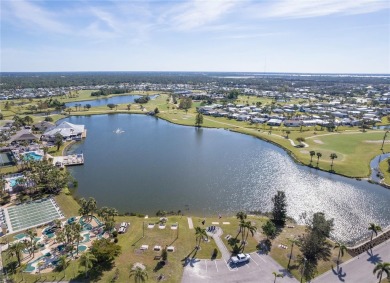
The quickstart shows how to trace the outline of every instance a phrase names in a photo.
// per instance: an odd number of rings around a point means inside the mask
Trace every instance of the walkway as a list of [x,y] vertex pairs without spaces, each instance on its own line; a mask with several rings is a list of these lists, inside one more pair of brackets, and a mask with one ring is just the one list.
[[[314,283],[340,283],[338,282],[353,283],[357,282],[372,283],[379,281],[373,273],[373,270],[376,264],[380,262],[390,262],[390,240],[387,241],[378,246],[373,248],[372,253],[369,251],[361,254],[342,264],[341,264],[338,269],[335,265],[332,270],[328,271],[312,281]],[[386,276],[384,273],[384,277]]]
[[189,229],[194,229],[193,222],[191,217],[187,217]]
[[[220,237],[223,233],[223,231],[220,227],[216,227],[216,232],[211,235],[219,249],[222,255],[222,258],[227,262],[230,260],[231,254],[223,242]],[[208,233],[209,235],[211,234],[209,233]]]

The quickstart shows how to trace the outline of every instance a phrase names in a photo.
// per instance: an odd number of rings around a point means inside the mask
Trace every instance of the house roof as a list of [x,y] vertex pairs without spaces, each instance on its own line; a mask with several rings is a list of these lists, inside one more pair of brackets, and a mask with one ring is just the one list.
[[18,136],[15,136],[13,139],[13,141],[17,141],[34,140],[38,140],[38,138],[34,135],[31,133],[23,133]]
[[85,126],[83,125],[78,125],[67,122],[63,122],[61,123],[55,127],[47,130],[44,134],[44,136],[53,136],[58,133],[62,135],[64,137],[68,137],[74,135],[82,134],[84,132]]

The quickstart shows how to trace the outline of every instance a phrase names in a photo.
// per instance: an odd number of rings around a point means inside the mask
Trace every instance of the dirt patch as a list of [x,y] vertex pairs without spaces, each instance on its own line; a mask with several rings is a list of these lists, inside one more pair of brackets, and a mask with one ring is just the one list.
[[312,141],[318,144],[325,144],[320,140],[314,140]]

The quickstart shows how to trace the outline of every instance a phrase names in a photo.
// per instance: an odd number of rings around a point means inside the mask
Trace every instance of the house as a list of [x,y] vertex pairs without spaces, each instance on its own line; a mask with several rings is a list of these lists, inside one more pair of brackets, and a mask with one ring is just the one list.
[[272,126],[280,126],[282,124],[282,120],[278,119],[275,119],[274,118],[270,119],[267,123],[267,125]]
[[283,122],[284,126],[289,127],[298,127],[302,125],[302,121],[298,120],[287,120]]
[[51,128],[55,126],[56,125],[52,123],[47,121],[43,121],[35,124],[33,124],[33,130],[38,131],[45,131],[47,129]]
[[63,122],[58,125],[54,127],[47,130],[42,136],[42,140],[50,141],[54,141],[55,135],[59,133],[64,139],[79,140],[84,136],[86,131],[84,125],[78,125],[67,122]]

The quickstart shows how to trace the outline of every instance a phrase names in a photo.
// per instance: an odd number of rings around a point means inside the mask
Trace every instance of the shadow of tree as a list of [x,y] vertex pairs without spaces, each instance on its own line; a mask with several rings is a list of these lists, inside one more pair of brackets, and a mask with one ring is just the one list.
[[337,267],[335,270],[332,264],[332,272],[338,277],[339,281],[344,282],[345,282],[345,279],[344,279],[346,276],[347,275],[345,271],[343,274],[343,268],[338,266]]
[[378,263],[382,262],[382,260],[379,254],[375,254],[375,255],[371,252],[373,251],[368,250],[367,253],[369,256],[370,257],[366,260],[369,261],[371,263],[376,265]]

